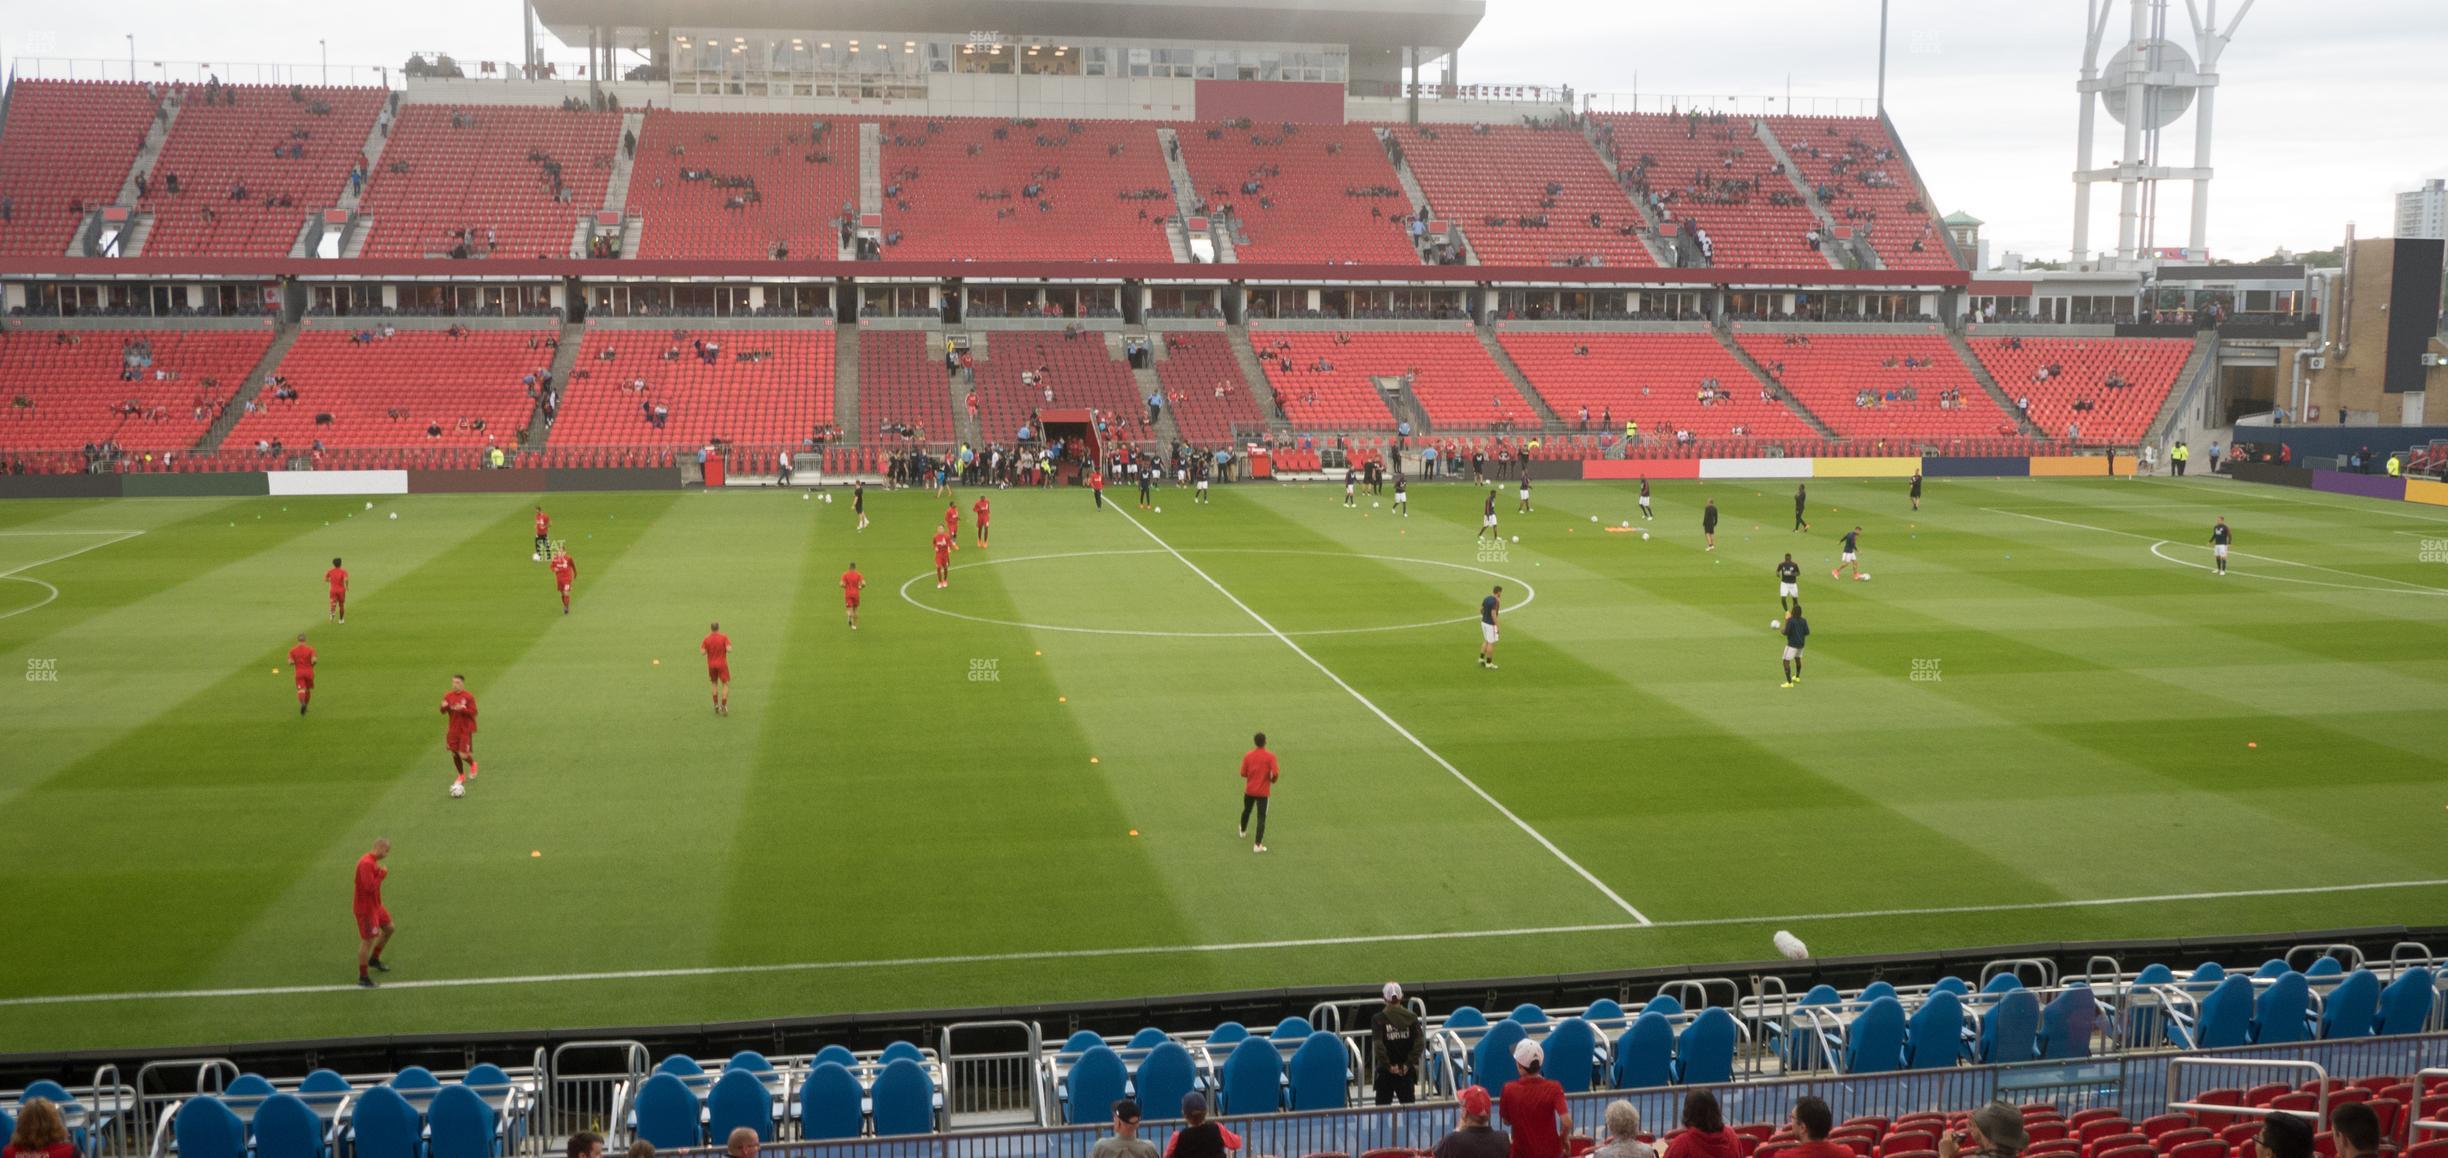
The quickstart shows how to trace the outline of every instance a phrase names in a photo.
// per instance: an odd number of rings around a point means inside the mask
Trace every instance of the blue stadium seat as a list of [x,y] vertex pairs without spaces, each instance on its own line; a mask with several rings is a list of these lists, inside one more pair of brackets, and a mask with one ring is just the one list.
[[1332,1034],[1310,1034],[1293,1054],[1287,1068],[1289,1109],[1296,1111],[1343,1109],[1349,1104],[1350,1074],[1347,1051],[1342,1039]]
[[1526,1030],[1520,1023],[1507,1018],[1490,1027],[1473,1049],[1470,1081],[1486,1089],[1493,1095],[1500,1095],[1504,1085],[1520,1075],[1511,1053],[1516,1045],[1526,1037]]
[[2376,1033],[2384,1035],[2403,1035],[2423,1032],[2431,1020],[2437,998],[2433,973],[2428,967],[2414,967],[2400,973],[2382,992]]
[[1684,1084],[1711,1084],[1731,1081],[1738,1028],[1733,1016],[1721,1006],[1702,1010],[1682,1032],[1678,1041],[1676,1067],[1678,1080]]
[[2291,971],[2286,961],[2279,958],[2274,958],[2265,961],[2253,974],[2254,978],[2260,980],[2273,980]]
[[1876,998],[1852,1021],[1847,1031],[1845,1045],[1844,1071],[1849,1074],[1882,1073],[1902,1069],[1905,1037],[1905,1019],[1901,1003],[1891,995]]
[[2003,972],[1992,977],[1982,987],[1981,992],[1986,995],[1997,995],[2025,988],[2019,976],[2009,972]]
[[507,1073],[498,1066],[491,1063],[479,1063],[468,1070],[460,1082],[481,1094],[491,1091],[507,1091],[513,1084]]
[[1127,1082],[1125,1069],[1119,1055],[1109,1047],[1100,1043],[1082,1052],[1065,1075],[1065,1123],[1073,1125],[1091,1125],[1103,1123],[1110,1118],[1112,1105],[1123,1098]]
[[1687,1011],[1679,999],[1662,992],[1653,997],[1641,1007],[1644,1012],[1656,1012],[1672,1017],[1681,1015]]
[[1508,1014],[1509,1018],[1526,1026],[1543,1025],[1549,1020],[1543,1008],[1534,1003],[1524,1003],[1518,1005]]
[[1216,1026],[1206,1038],[1207,1043],[1210,1047],[1236,1045],[1249,1037],[1249,1031],[1242,1023],[1235,1021],[1226,1021]]
[[2199,1016],[2190,1033],[2190,1047],[2209,1049],[2250,1044],[2252,1006],[2254,999],[2253,981],[2247,974],[2226,975],[2199,1004]]
[[1148,1120],[1178,1118],[1182,1097],[1199,1087],[1195,1064],[1188,1050],[1178,1042],[1168,1040],[1154,1046],[1140,1062],[1134,1076],[1134,1090]]
[[2018,987],[2001,994],[1982,1014],[1977,1062],[1984,1064],[1999,1064],[2036,1060],[2040,1054],[2039,1034],[2042,1011],[2038,998],[2032,991]]
[[2071,1060],[2090,1057],[2090,1046],[2096,1027],[2098,1012],[2097,1001],[2088,986],[2077,984],[2069,987],[2050,1001],[2041,1014],[2041,1058],[2045,1060]]
[[863,1131],[864,1117],[862,1106],[863,1092],[856,1077],[842,1063],[825,1059],[815,1064],[801,1086],[799,1098],[802,1138],[809,1141],[832,1141],[858,1138]]
[[743,1050],[736,1053],[725,1062],[725,1070],[738,1069],[759,1073],[774,1073],[774,1067],[768,1058],[757,1050]]
[[244,1073],[232,1080],[221,1095],[224,1099],[257,1102],[277,1092],[269,1080],[255,1073]]
[[1592,1089],[1601,1060],[1596,1029],[1583,1017],[1569,1017],[1555,1024],[1542,1043],[1545,1051],[1544,1074],[1561,1085],[1568,1094],[1584,1093]]
[[2304,971],[2308,978],[2318,978],[2343,975],[2346,971],[2341,961],[2335,956],[2324,955],[2311,963]]
[[2381,989],[2376,975],[2367,969],[2358,969],[2346,975],[2329,991],[2324,1000],[2321,1019],[2320,1037],[2325,1040],[2370,1037],[2376,1029]]
[[61,1106],[75,1105],[77,1100],[60,1083],[46,1079],[29,1082],[20,1093],[20,1105],[25,1099],[42,1098]]
[[1896,990],[1892,984],[1883,980],[1876,980],[1864,986],[1855,1000],[1865,1005],[1881,997],[1896,997]]
[[[1783,1063],[1786,1069],[1799,1071],[1815,1069],[1827,1059],[1821,1058],[1821,1043],[1817,1035],[1811,1031],[1809,1022],[1797,1019],[1796,1023],[1785,1042]],[[1841,1004],[1841,994],[1832,985],[1818,984],[1808,991],[1796,1002],[1796,1006],[1823,1006]]]
[[2304,974],[2289,970],[2278,976],[2257,995],[2254,1003],[2252,1039],[2255,1044],[2284,1044],[2301,1042],[2311,1039],[2309,984]]
[[354,1136],[351,1151],[355,1158],[423,1158],[423,1122],[416,1109],[391,1085],[371,1087],[358,1096],[349,1120]]
[[1274,1112],[1279,1109],[1283,1074],[1283,1057],[1272,1043],[1257,1039],[1246,1039],[1234,1047],[1221,1069],[1218,1115],[1243,1116]]
[[296,1095],[279,1093],[266,1099],[257,1108],[249,1126],[254,1138],[256,1158],[325,1158],[325,1122],[308,1103]]
[[481,1096],[465,1084],[453,1084],[438,1091],[428,1111],[429,1133],[428,1151],[430,1158],[496,1158],[498,1151],[494,1112]]
[[811,1065],[830,1063],[849,1069],[858,1065],[855,1055],[847,1048],[838,1044],[832,1044],[821,1048],[813,1057]]
[[1600,998],[1590,1003],[1582,1016],[1595,1024],[1609,1022],[1623,1019],[1625,1015],[1619,1003],[1610,998]]
[[661,1150],[703,1145],[701,1106],[697,1095],[680,1076],[667,1072],[659,1072],[650,1076],[640,1087],[635,1107],[636,1135]]
[[14,1137],[16,1121],[5,1105],[0,1105],[0,1137]]
[[746,1067],[726,1066],[709,1091],[705,1103],[708,1139],[726,1140],[734,1129],[744,1127],[754,1130],[761,1142],[771,1142],[774,1137],[773,1091],[765,1084],[758,1071]]
[[1079,1030],[1070,1035],[1058,1052],[1064,1054],[1081,1054],[1104,1043],[1100,1035],[1090,1030]]
[[1164,1029],[1152,1026],[1143,1028],[1135,1033],[1128,1043],[1129,1047],[1135,1049],[1151,1049],[1172,1039]]
[[653,1073],[668,1074],[681,1078],[700,1077],[706,1073],[702,1065],[695,1058],[682,1054],[673,1054],[662,1059],[654,1069]]
[[1633,1020],[1629,1028],[1616,1041],[1611,1083],[1619,1089],[1643,1089],[1671,1085],[1675,1081],[1672,1056],[1674,1032],[1671,1022],[1665,1015],[1652,1011],[1645,1011]]
[[888,1044],[880,1054],[879,1062],[885,1064],[900,1060],[906,1060],[923,1066],[925,1059],[923,1051],[917,1046],[906,1041],[895,1041]]
[[[917,1060],[903,1055],[888,1061],[875,1079],[872,1094],[872,1118],[877,1136],[895,1136],[931,1133],[936,1127],[933,1104],[934,1088],[926,1068]],[[892,1046],[887,1046],[886,1054],[892,1053]],[[915,1050],[899,1042],[893,1044]]]
[[181,1158],[247,1158],[248,1149],[245,1125],[231,1109],[214,1096],[200,1095],[183,1102],[176,1112],[173,1129],[176,1145]]
[[1970,985],[1959,977],[1949,975],[1941,978],[1932,985],[1932,992],[1948,992],[1960,997],[1967,995],[1971,992]]
[[1443,1024],[1448,1029],[1467,1029],[1484,1028],[1489,1024],[1484,1014],[1474,1006],[1460,1006],[1449,1012]]
[[2222,982],[2227,976],[2225,969],[2217,962],[2209,962],[2197,967],[2187,978],[2188,982],[2207,986]]
[[1295,1015],[1283,1018],[1269,1033],[1270,1040],[1277,1042],[1296,1042],[1304,1040],[1317,1031],[1307,1018]]
[[1963,1014],[1961,999],[1951,991],[1938,990],[1929,994],[1907,1020],[1906,1067],[1918,1070],[1949,1068],[1956,1064],[1962,1052]]
[[422,1091],[427,1090],[438,1090],[442,1084],[431,1071],[421,1066],[409,1066],[398,1071],[386,1084],[396,1090]]

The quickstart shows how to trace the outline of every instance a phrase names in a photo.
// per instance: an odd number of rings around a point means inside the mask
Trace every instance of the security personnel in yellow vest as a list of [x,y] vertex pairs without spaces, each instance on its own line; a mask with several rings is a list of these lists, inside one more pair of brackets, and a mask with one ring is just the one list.
[[1624,437],[1627,443],[1637,443],[1638,435],[1638,425],[1636,420],[1627,419],[1624,428]]
[[2186,470],[2186,463],[2189,457],[2189,448],[2185,442],[2178,440],[2171,450],[2170,456],[2174,477],[2184,477]]
[[489,464],[492,469],[501,469],[505,466],[506,457],[500,446],[496,445],[489,448]]
[[2392,478],[2401,477],[2402,463],[2399,454],[2392,453],[2387,460],[2386,467],[2388,476]]

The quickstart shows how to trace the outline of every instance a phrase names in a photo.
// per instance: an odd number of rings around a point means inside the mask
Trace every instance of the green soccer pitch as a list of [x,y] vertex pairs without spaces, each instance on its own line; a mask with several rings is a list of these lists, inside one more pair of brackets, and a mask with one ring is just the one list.
[[[1812,532],[1790,532],[1791,482],[1658,483],[1655,522],[1641,521],[1628,484],[1542,484],[1528,516],[1502,487],[1502,550],[1476,545],[1480,491],[1419,487],[1408,519],[1331,485],[1234,485],[1203,507],[1169,487],[1143,512],[1129,491],[994,492],[993,547],[978,549],[966,512],[950,590],[934,588],[928,542],[944,504],[929,494],[869,492],[872,528],[854,533],[850,505],[770,490],[545,496],[579,569],[572,616],[530,552],[530,495],[0,503],[0,649],[11,668],[0,703],[0,882],[12,950],[0,955],[0,1051],[130,1047],[295,1037],[679,1022],[1328,984],[1375,984],[1761,958],[1781,927],[1828,955],[2058,939],[2262,932],[2436,920],[2447,901],[2448,567],[2422,559],[2448,536],[2448,512],[2208,480],[1933,480],[1917,514],[1896,480],[1811,485]],[[399,928],[380,991],[354,989],[351,865],[378,835],[393,842],[386,899]],[[1239,757],[1262,729],[1283,763],[1264,856],[1236,835]],[[480,701],[482,777],[454,801],[437,704],[457,671]],[[1802,685],[1780,689],[1774,564],[1797,558],[1812,635]],[[712,715],[697,643],[713,619],[735,640],[733,714]],[[300,719],[283,656],[301,630],[321,652],[312,714]],[[1499,582],[1507,596],[1498,671],[1478,667],[1477,601]],[[322,573],[336,554],[355,577],[346,625],[326,622]],[[870,579],[860,630],[845,627],[837,577],[853,560]],[[1858,523],[1867,582],[1829,580],[1840,532]],[[2215,515],[2235,526],[2234,575],[2208,570]],[[1699,506],[1713,496],[1725,514],[1717,551],[1702,551]]]

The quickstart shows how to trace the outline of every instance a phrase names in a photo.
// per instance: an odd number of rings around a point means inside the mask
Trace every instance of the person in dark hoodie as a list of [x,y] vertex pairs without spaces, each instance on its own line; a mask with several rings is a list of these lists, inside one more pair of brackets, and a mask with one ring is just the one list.
[[1163,1158],[1221,1158],[1242,1148],[1243,1140],[1231,1131],[1209,1120],[1206,1099],[1199,1093],[1193,1092],[1183,1096],[1182,1105],[1183,1127],[1175,1131],[1167,1143]]
[[1461,1118],[1459,1126],[1436,1144],[1431,1158],[1509,1158],[1510,1142],[1507,1133],[1492,1129],[1493,1099],[1483,1087],[1474,1085],[1463,1089],[1458,1096]]
[[1713,1094],[1706,1090],[1694,1090],[1687,1094],[1680,1119],[1685,1130],[1672,1137],[1664,1158],[1740,1158],[1741,1152],[1738,1137],[1725,1126],[1719,1103]]
[[1399,983],[1388,981],[1382,989],[1384,1004],[1371,1021],[1375,1065],[1374,1088],[1376,1105],[1411,1104],[1416,1100],[1417,1071],[1422,1051],[1422,1036],[1419,1016],[1404,1001],[1403,991]]

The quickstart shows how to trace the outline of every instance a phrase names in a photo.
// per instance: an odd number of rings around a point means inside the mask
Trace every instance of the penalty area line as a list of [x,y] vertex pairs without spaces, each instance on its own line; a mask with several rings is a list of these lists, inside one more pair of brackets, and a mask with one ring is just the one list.
[[[1193,954],[1204,954],[1544,936],[1647,932],[1672,929],[1759,925],[1810,925],[1836,921],[2074,909],[2448,887],[2448,878],[2324,886],[2309,886],[1973,905],[1879,909],[1832,913],[1729,917],[1287,939],[1169,946],[1133,946],[836,961],[688,967],[392,981],[376,990],[422,990],[831,972],[884,968],[916,968]],[[361,992],[353,983],[0,997],[0,1007],[54,1006],[147,1001],[244,998]]]

